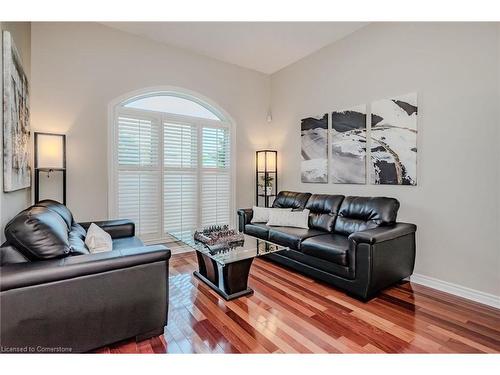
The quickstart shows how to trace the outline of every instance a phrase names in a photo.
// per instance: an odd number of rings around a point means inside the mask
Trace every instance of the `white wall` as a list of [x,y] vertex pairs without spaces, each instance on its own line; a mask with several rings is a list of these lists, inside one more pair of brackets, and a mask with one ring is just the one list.
[[[393,196],[401,201],[399,220],[416,223],[418,227],[416,273],[432,277],[488,293],[500,295],[500,248],[498,214],[500,185],[499,180],[500,161],[499,130],[499,57],[498,28],[496,24],[418,23],[384,23],[372,24],[272,75],[273,138],[281,160],[281,188],[291,190],[356,195]],[[390,96],[416,91],[419,95],[418,186],[391,186],[319,184],[304,184],[300,182],[300,119],[306,116],[320,114]]]
[[268,145],[264,129],[270,97],[270,80],[268,76],[121,32],[96,23],[32,23],[32,30],[32,123],[34,130],[67,133],[68,205],[78,220],[102,219],[107,217],[108,210],[107,203],[108,180],[107,169],[107,105],[115,98],[132,91],[153,86],[176,86],[197,92],[211,99],[228,112],[237,123],[237,187],[236,202],[238,206],[247,206],[252,204],[254,197],[254,153],[257,148]]
[[[24,189],[7,193],[3,193],[3,160],[0,160],[1,167],[0,180],[0,242],[5,241],[4,232],[5,224],[17,213],[30,205],[31,199],[31,189]],[[30,81],[31,71],[31,40],[30,23],[26,22],[1,22],[0,25],[1,30],[6,30],[10,32],[20,55],[25,73]],[[0,155],[3,155],[3,133],[0,129]],[[0,127],[3,127],[3,111],[0,110]],[[3,79],[0,78],[1,92],[1,96],[3,99]],[[2,65],[2,53],[0,53],[0,68]]]

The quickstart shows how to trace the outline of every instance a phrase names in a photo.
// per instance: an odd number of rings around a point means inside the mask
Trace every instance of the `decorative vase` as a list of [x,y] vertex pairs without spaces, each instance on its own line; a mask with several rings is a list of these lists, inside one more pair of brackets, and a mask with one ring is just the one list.
[[272,193],[272,186],[268,186],[264,189],[266,190],[266,195],[271,195]]

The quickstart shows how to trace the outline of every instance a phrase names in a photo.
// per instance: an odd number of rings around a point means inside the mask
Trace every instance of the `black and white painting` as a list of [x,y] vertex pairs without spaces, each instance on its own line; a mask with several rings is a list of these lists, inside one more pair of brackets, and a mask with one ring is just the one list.
[[31,185],[31,176],[29,163],[30,131],[29,104],[29,91],[27,78],[24,72],[20,58],[11,36],[9,32],[3,31],[3,85],[4,89],[3,96],[3,140],[4,192],[8,192],[30,187]]
[[321,117],[310,117],[301,120],[301,181],[305,183],[327,183],[328,181],[328,120],[328,113]]
[[417,120],[418,110],[416,93],[409,94],[373,102],[371,106],[371,183],[376,184],[417,185]]
[[366,184],[366,146],[367,142],[366,123],[366,105],[361,105],[350,109],[332,112],[332,134],[331,157],[330,167],[332,183],[347,184]]

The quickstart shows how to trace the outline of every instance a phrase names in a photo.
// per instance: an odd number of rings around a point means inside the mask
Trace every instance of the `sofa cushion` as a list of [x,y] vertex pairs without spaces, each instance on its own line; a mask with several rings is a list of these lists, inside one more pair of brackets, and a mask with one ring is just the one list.
[[315,236],[324,234],[324,232],[319,230],[287,227],[272,227],[269,231],[269,240],[280,245],[288,247],[296,250],[300,250],[300,246],[301,242],[307,238]]
[[263,207],[253,206],[252,210],[253,212],[252,218],[250,222],[251,223],[267,223],[272,212],[290,212],[293,210],[290,208],[273,208]]
[[118,250],[137,247],[141,247],[144,246],[143,242],[137,237],[133,236],[135,237],[128,237],[116,239],[113,239],[113,250]]
[[85,239],[85,243],[91,254],[109,251],[113,250],[113,244],[111,235],[98,226],[93,222],[87,230],[87,235]]
[[85,237],[82,238],[79,232],[77,231],[70,231],[68,234],[68,240],[71,252],[70,255],[85,255],[90,253],[84,241]]
[[269,236],[269,231],[270,227],[263,223],[253,223],[249,224],[245,224],[245,233],[252,236],[267,240]]
[[67,256],[71,251],[68,239],[68,228],[67,223],[62,216],[54,211],[42,206],[33,206],[21,212],[12,219],[5,227],[5,234],[9,243],[16,248],[26,257],[31,260],[41,260]]
[[302,228],[307,229],[309,228],[308,224],[310,211],[306,209],[299,211],[287,211],[283,209],[275,209],[270,212],[269,219],[267,225],[271,227],[287,227]]
[[81,225],[77,223],[73,223],[70,231],[74,233],[74,235],[84,240],[86,236],[86,231]]
[[282,251],[266,255],[267,258],[277,261],[282,264],[289,265],[287,258],[292,261],[291,266],[300,271],[306,270],[314,272],[323,272],[339,277],[350,279],[354,279],[354,274],[350,268],[313,256],[302,253],[304,252],[293,250],[288,250],[286,251]]
[[335,223],[334,231],[339,234],[348,235],[356,232],[374,228],[381,226],[391,225],[395,223],[399,206],[399,201],[393,198],[381,197],[361,197],[351,196],[345,198],[341,204],[338,216]]
[[309,227],[313,229],[317,229],[330,232],[334,230],[335,221],[344,197],[343,195],[312,194],[305,207],[310,210],[309,221]]
[[326,234],[309,238],[303,241],[301,245],[301,251],[305,254],[317,257],[318,258],[344,266],[348,266],[348,261],[349,241],[347,237],[339,234]]
[[63,218],[67,225],[68,229],[70,229],[73,223],[73,217],[71,211],[64,205],[56,201],[47,199],[48,200],[43,200],[37,203],[35,206],[45,207],[52,211],[56,212],[58,214]]
[[278,194],[272,205],[273,208],[291,208],[297,210],[303,210],[305,207],[308,200],[311,195],[310,193],[305,193],[286,191],[282,191],[278,193]]

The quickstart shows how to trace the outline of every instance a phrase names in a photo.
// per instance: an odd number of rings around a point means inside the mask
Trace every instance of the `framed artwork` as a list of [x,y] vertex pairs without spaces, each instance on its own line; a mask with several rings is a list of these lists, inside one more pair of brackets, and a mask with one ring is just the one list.
[[330,168],[331,182],[341,184],[366,184],[366,151],[367,143],[366,120],[366,105],[361,105],[349,109],[332,112],[332,132]]
[[373,102],[371,106],[371,160],[370,165],[371,184],[417,185],[417,123],[418,109],[416,92],[406,95],[398,96]]
[[320,117],[309,117],[301,120],[301,181],[305,183],[328,183],[328,113]]
[[31,182],[30,155],[29,151],[30,143],[30,126],[29,93],[28,81],[23,69],[20,57],[14,44],[10,33],[3,30],[3,46],[2,50],[3,56],[3,146],[4,192],[8,192],[31,187]]

